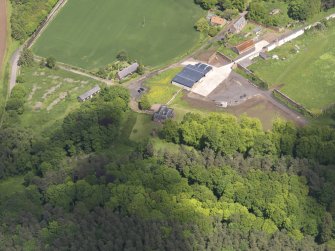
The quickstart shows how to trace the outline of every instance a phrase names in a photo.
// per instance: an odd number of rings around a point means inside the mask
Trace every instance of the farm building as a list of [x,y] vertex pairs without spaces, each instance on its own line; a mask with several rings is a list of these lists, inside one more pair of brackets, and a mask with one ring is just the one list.
[[255,48],[255,44],[253,40],[250,40],[246,41],[234,47],[233,48],[234,51],[240,55],[250,50]]
[[210,20],[211,25],[214,26],[224,26],[226,24],[226,20],[218,16],[212,16]]
[[117,76],[119,80],[121,80],[137,71],[137,68],[138,70],[139,65],[138,63],[134,63],[129,66],[123,69],[117,73]]
[[233,25],[233,27],[228,30],[232,33],[237,33],[241,32],[244,27],[246,26],[247,22],[246,17],[245,19],[245,15],[248,13],[246,12],[245,12],[241,14],[240,18],[236,21],[235,22]]
[[95,95],[101,91],[99,90],[101,90],[99,86],[98,85],[94,87],[90,90],[86,92],[78,97],[78,101],[83,102],[90,99]]
[[155,112],[153,116],[153,120],[156,122],[163,122],[168,119],[173,118],[173,110],[172,108],[168,108],[166,105],[162,105],[157,112]]
[[203,78],[212,70],[212,67],[206,64],[200,63],[195,64],[197,65],[188,65],[178,74],[173,78],[171,83],[187,90],[191,90],[191,88]]

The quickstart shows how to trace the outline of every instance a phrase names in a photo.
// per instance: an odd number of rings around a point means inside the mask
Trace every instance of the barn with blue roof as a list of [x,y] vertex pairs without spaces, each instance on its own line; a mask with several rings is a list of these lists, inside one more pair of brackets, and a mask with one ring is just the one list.
[[193,86],[197,83],[209,73],[212,69],[212,67],[206,64],[200,63],[198,63],[194,65],[189,64],[179,73],[173,78],[171,83],[173,84],[181,87],[188,90],[191,90]]

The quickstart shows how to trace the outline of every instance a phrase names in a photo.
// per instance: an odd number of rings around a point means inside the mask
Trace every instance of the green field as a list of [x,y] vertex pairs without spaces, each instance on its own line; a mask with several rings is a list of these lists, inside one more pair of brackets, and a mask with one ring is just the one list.
[[[334,72],[335,66],[335,49],[334,45],[335,37],[335,24],[323,32],[310,32],[299,38],[275,50],[270,53],[280,56],[279,60],[270,59],[272,60],[265,61],[258,59],[258,61],[249,68],[257,75],[273,86],[281,86],[280,90],[299,103],[303,105],[308,109],[315,113],[319,113],[324,108],[328,105],[335,102],[335,76]],[[294,50],[296,45],[299,47],[298,52]]]
[[40,133],[44,131],[52,131],[56,128],[56,124],[60,125],[67,114],[80,106],[80,104],[77,100],[77,97],[90,89],[94,86],[100,83],[85,77],[61,70],[51,70],[47,68],[36,67],[24,68],[22,70],[21,76],[25,82],[20,84],[25,86],[28,91],[24,112],[20,117],[20,119],[22,126],[32,128],[35,132]]
[[130,57],[150,66],[160,65],[187,52],[199,42],[200,35],[193,27],[195,22],[203,13],[201,9],[190,0],[94,0],[69,0],[68,2],[38,40],[33,49],[36,54],[44,57],[53,56],[59,61],[84,68],[96,68],[108,64],[115,60],[115,56],[122,50],[127,51]]
[[164,104],[168,103],[170,99],[174,96],[174,94],[178,92],[181,88],[171,84],[171,81],[175,76],[178,73],[183,69],[178,67],[179,68],[176,68],[170,69],[160,74],[153,77],[147,81],[146,81],[144,85],[149,89],[147,94],[146,94],[151,105],[152,104]]

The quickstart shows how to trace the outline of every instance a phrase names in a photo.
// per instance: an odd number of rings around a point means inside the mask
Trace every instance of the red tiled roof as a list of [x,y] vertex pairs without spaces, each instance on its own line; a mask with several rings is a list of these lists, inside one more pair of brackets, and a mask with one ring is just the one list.
[[246,51],[254,47],[255,45],[254,41],[253,40],[250,40],[246,41],[236,46],[235,45],[235,50],[240,54],[241,54]]
[[224,25],[226,22],[226,20],[218,16],[213,16],[211,19],[211,23],[213,24],[220,25]]

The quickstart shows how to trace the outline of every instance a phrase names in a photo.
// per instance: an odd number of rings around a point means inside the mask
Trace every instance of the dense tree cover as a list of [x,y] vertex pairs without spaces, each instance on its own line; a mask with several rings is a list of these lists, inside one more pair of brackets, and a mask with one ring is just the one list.
[[35,170],[40,173],[47,169],[60,167],[62,158],[83,152],[88,153],[101,150],[112,144],[120,132],[120,125],[128,110],[129,94],[127,90],[121,87],[107,88],[103,88],[100,93],[99,97],[85,103],[77,110],[71,113],[65,118],[61,129],[57,130],[55,134],[43,139],[31,132],[19,126],[20,115],[24,112],[23,106],[26,99],[24,97],[27,93],[23,85],[17,84],[13,90],[6,107],[7,113],[7,121],[4,125],[6,128],[1,131],[1,136],[0,148],[2,149],[0,157],[0,174],[2,178],[8,176],[23,173],[29,170]]
[[213,151],[207,148],[200,152],[183,148],[177,153],[148,151],[148,147],[134,149],[131,154],[110,151],[106,154],[95,155],[77,162],[74,168],[61,167],[44,171],[41,176],[30,172],[25,179],[25,190],[4,200],[0,205],[0,214],[2,238],[2,247],[7,248],[12,247],[33,250],[171,250],[219,250],[223,248],[234,250],[325,250],[326,246],[315,244],[314,239],[324,242],[332,235],[332,218],[317,201],[308,195],[307,179],[296,174],[309,170],[311,164],[304,161],[283,158],[277,161],[272,161],[266,158],[245,158],[238,154],[231,158]]
[[[269,0],[254,0],[250,1],[242,0],[193,0],[203,8],[207,10],[210,9],[216,9],[219,11],[218,14],[226,18],[231,19],[231,13],[242,12],[246,10],[249,10],[248,18],[256,21],[275,26],[280,25],[280,18],[275,15],[269,15],[269,10],[264,6]],[[296,20],[305,20],[312,17],[318,13],[323,9],[327,9],[333,7],[334,3],[326,0],[275,0],[278,2],[286,2],[288,5],[288,16]]]
[[297,129],[292,123],[279,120],[274,122],[272,131],[264,132],[259,121],[243,116],[239,119],[234,116],[227,114],[211,114],[210,116],[202,117],[197,114],[187,114],[180,123],[169,121],[164,125],[164,129],[162,133],[163,137],[169,141],[176,143],[180,143],[192,146],[198,149],[210,148],[217,152],[223,152],[224,154],[231,155],[237,151],[248,156],[263,156],[267,155],[278,156],[288,155],[300,158],[307,158],[316,160],[323,164],[335,164],[335,133],[334,129],[323,127],[308,127]]
[[[172,146],[175,150],[156,150],[152,142],[136,145],[119,133],[127,122],[129,95],[127,90],[121,87],[102,88],[99,95],[91,101],[86,102],[65,118],[61,128],[47,139],[39,138],[29,131],[19,128],[6,128],[0,133],[1,161],[0,169],[2,177],[19,174],[25,174],[24,190],[7,197],[0,197],[1,244],[4,249],[47,250],[249,250],[327,250],[326,242],[333,238],[334,230],[333,218],[335,214],[334,166],[318,164],[319,160],[326,164],[334,163],[330,155],[334,137],[334,129],[306,128],[298,129],[290,123],[278,120],[274,124],[272,131],[264,132],[259,121],[243,116],[239,118],[225,114],[214,114],[204,117],[194,114],[187,114],[182,122],[167,121],[161,133],[165,139],[180,144]],[[317,142],[324,153],[325,160],[316,155],[308,143]],[[195,148],[186,147],[182,144],[187,144]]]
[[45,19],[49,12],[52,8],[57,2],[57,0],[11,0],[12,7],[11,24],[12,37],[17,40],[23,41],[29,37],[36,29],[41,22]]

